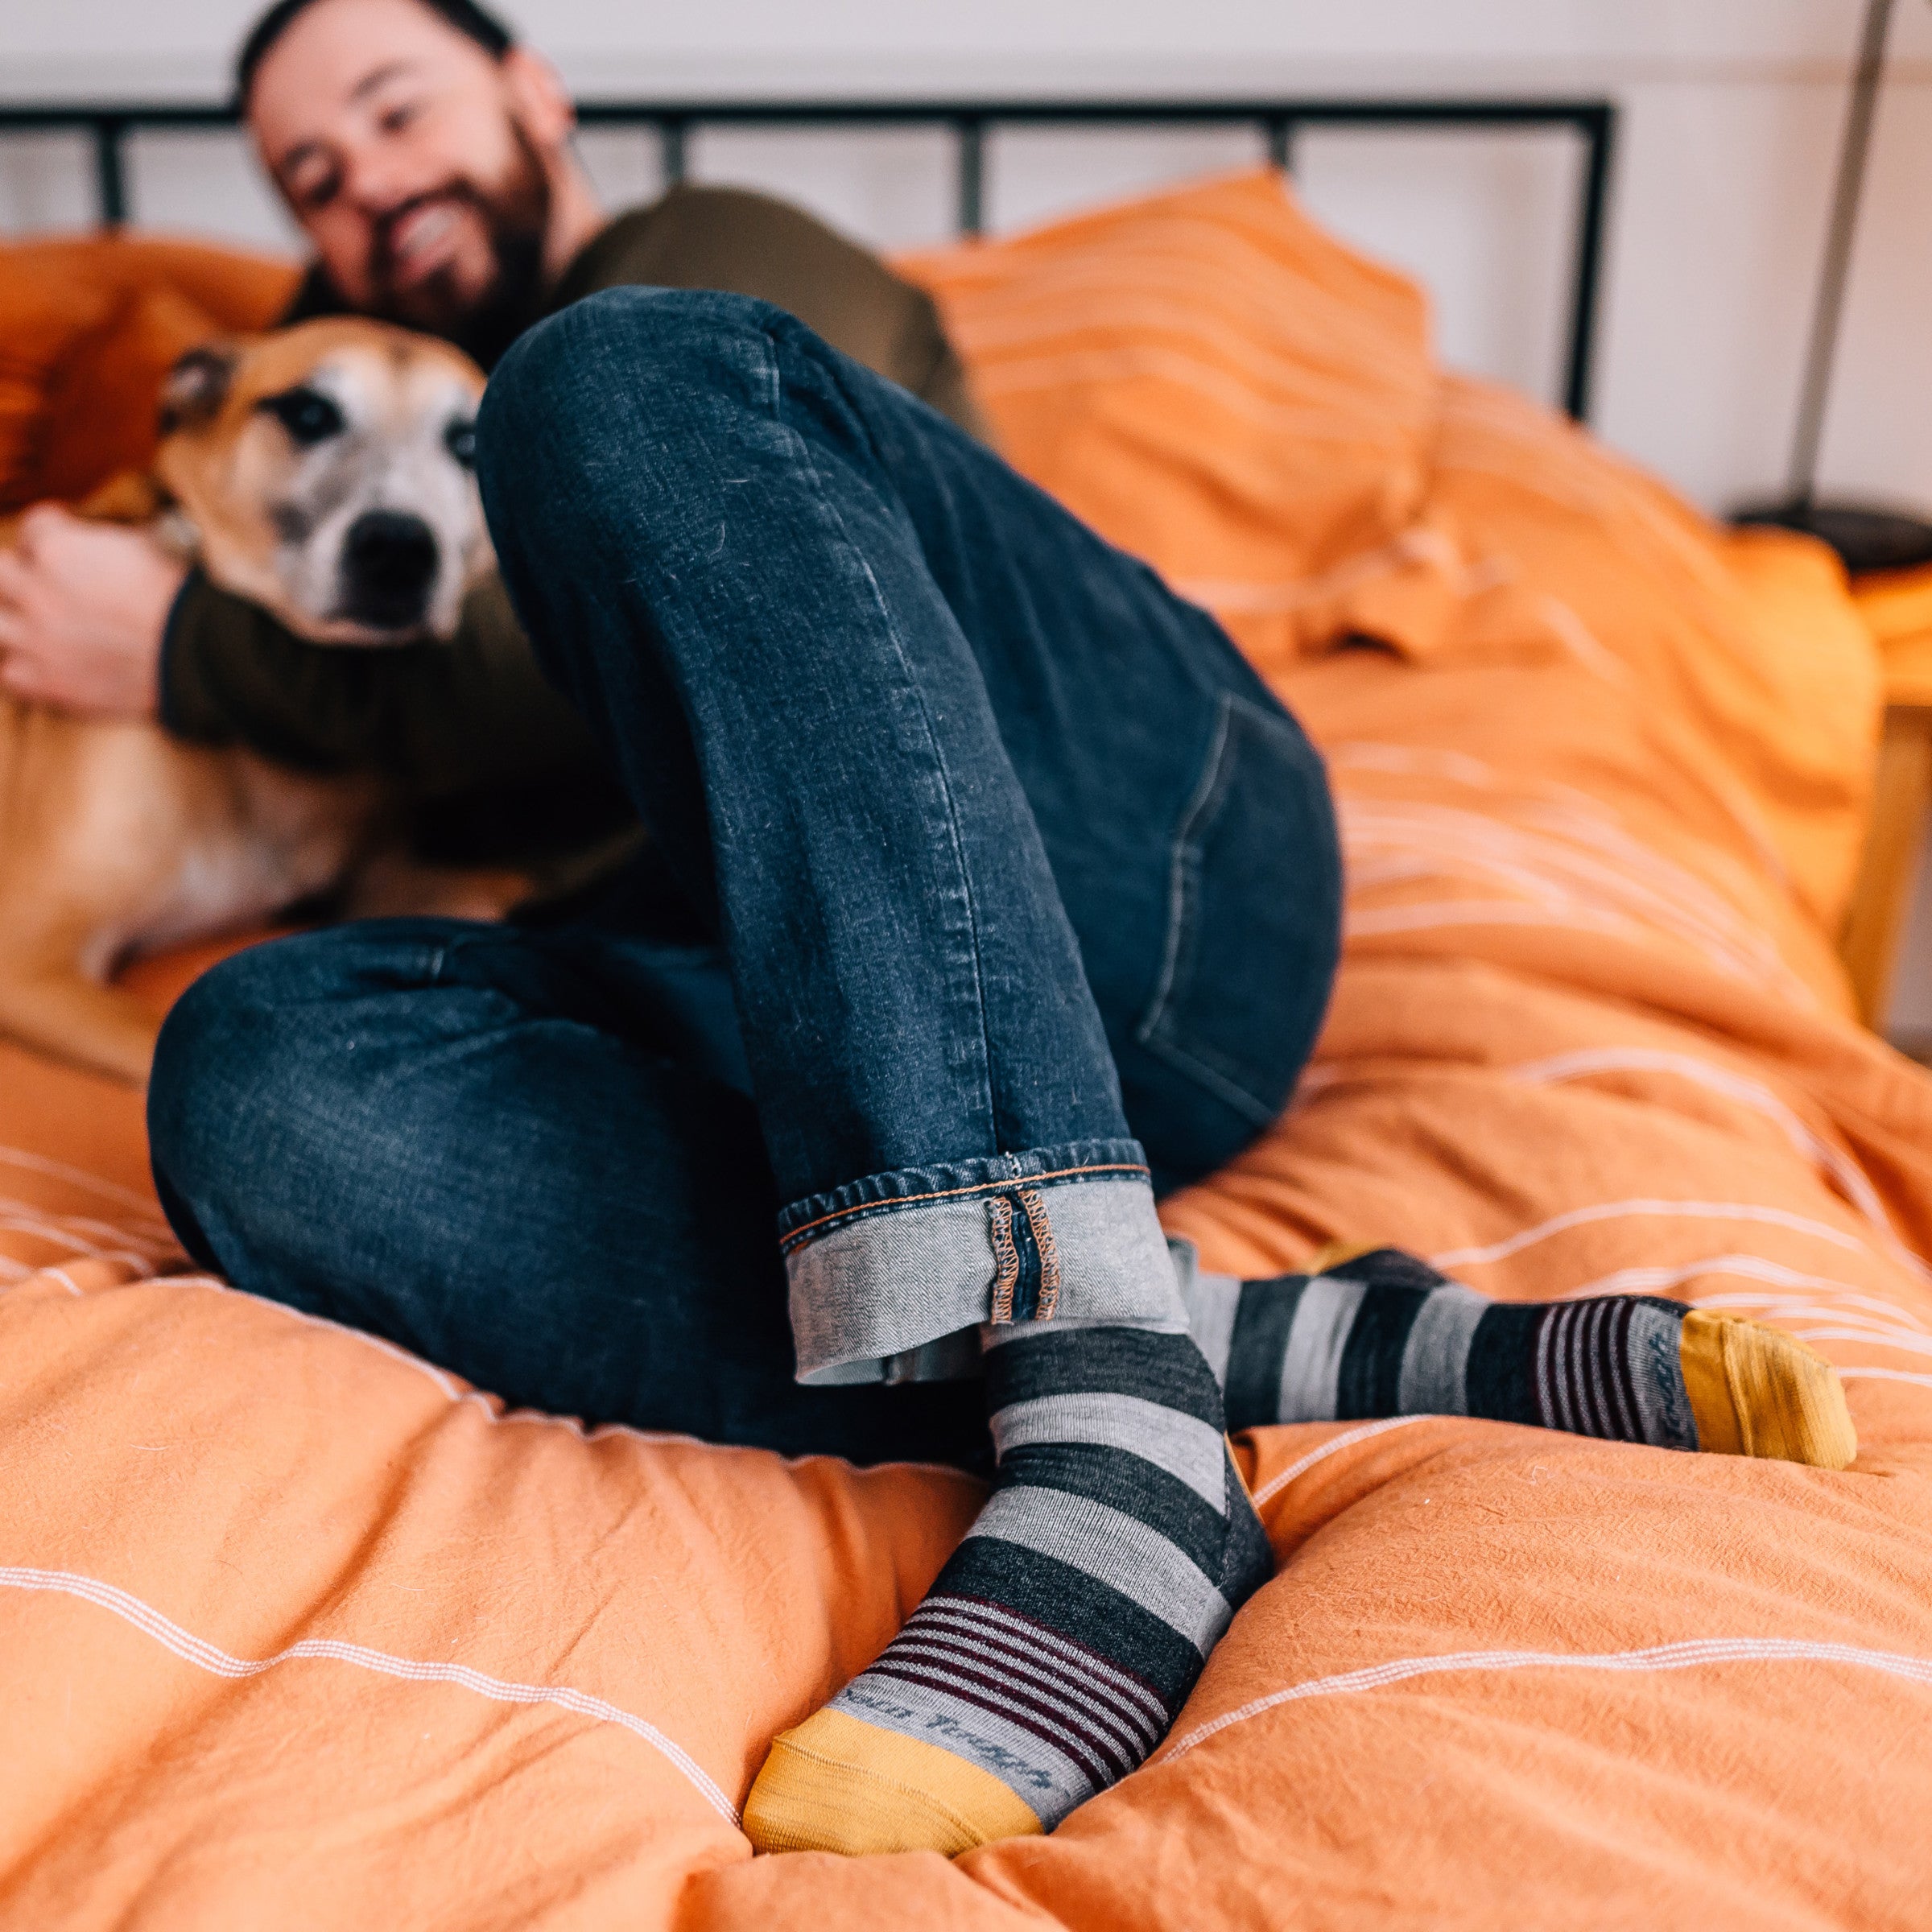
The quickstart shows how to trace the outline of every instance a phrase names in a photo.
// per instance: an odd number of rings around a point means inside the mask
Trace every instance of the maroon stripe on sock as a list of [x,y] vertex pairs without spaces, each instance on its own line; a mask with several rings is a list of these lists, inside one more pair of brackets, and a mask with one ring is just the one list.
[[862,1674],[865,1678],[891,1678],[942,1692],[1010,1720],[1063,1754],[1083,1762],[1095,1777],[1113,1782],[1125,1773],[1115,1765],[1119,1754],[1065,1721],[1056,1707],[1013,1695],[1010,1685],[1003,1678],[933,1665],[920,1659],[898,1655],[890,1648]]
[[1585,1432],[1587,1414],[1575,1374],[1575,1334],[1578,1310],[1571,1304],[1563,1304],[1558,1307],[1552,1340],[1553,1376],[1563,1394],[1563,1426],[1574,1433]]
[[1141,1761],[1150,1748],[1127,1733],[1118,1718],[1109,1719],[1084,1707],[1055,1699],[1051,1687],[1000,1674],[997,1662],[967,1643],[955,1642],[941,1655],[932,1654],[936,1633],[930,1624],[915,1633],[910,1623],[906,1629],[919,1648],[916,1651],[896,1638],[872,1668],[924,1673],[960,1687],[974,1682],[1034,1712],[1040,1722],[1064,1728],[1067,1735],[1123,1761],[1123,1769],[1113,1773],[1117,1777]]
[[1138,1759],[1124,1758],[1100,1741],[1067,1726],[1046,1708],[1014,1697],[1008,1682],[975,1674],[928,1669],[910,1661],[895,1658],[890,1649],[863,1674],[893,1678],[927,1689],[935,1689],[1013,1724],[1086,1768],[1100,1784],[1113,1784],[1137,1767]]
[[1129,1694],[1142,1687],[1118,1683],[1118,1671],[1096,1667],[1096,1660],[1079,1653],[1066,1655],[1041,1633],[1009,1629],[999,1619],[958,1608],[961,1599],[929,1600],[918,1608],[906,1626],[907,1633],[941,1629],[951,1631],[970,1645],[981,1645],[1033,1665],[1060,1680],[1080,1687],[1125,1724],[1156,1739],[1166,1728],[1170,1715],[1150,1690],[1136,1698]]
[[1157,1727],[1125,1715],[1117,1705],[1096,1694],[1091,1684],[1070,1672],[1044,1670],[1038,1655],[974,1637],[960,1637],[927,1623],[907,1625],[893,1641],[894,1649],[914,1643],[932,1655],[998,1670],[1022,1666],[1034,1674],[1028,1679],[1037,1695],[1078,1699],[1082,1723],[1100,1726],[1118,1738],[1124,1750],[1151,1750],[1161,1735]]
[[1567,1355],[1571,1385],[1575,1393],[1578,1433],[1600,1437],[1605,1433],[1596,1398],[1591,1354],[1600,1305],[1594,1301],[1571,1305],[1572,1319],[1569,1326]]
[[935,1668],[953,1664],[974,1670],[1001,1673],[1009,1661],[1032,1674],[1019,1679],[1015,1690],[1059,1710],[1059,1699],[1075,1700],[1064,1713],[1071,1722],[1104,1729],[1130,1752],[1146,1751],[1161,1734],[1158,1729],[1137,1719],[1096,1695],[1089,1682],[1073,1672],[1044,1668],[1038,1653],[986,1641],[978,1635],[964,1635],[927,1620],[914,1620],[889,1649],[895,1653],[909,1641],[921,1647]]
[[1618,1304],[1615,1300],[1606,1298],[1594,1301],[1588,1359],[1596,1426],[1592,1432],[1604,1439],[1618,1439],[1622,1434],[1615,1386],[1615,1345]]
[[1558,1302],[1546,1317],[1550,1324],[1544,1330],[1544,1346],[1550,1352],[1550,1403],[1555,1427],[1575,1433],[1577,1414],[1571,1407],[1571,1388],[1569,1385],[1569,1352],[1563,1345],[1569,1325],[1569,1307]]
[[1570,1305],[1572,1318],[1568,1327],[1567,1354],[1579,1433],[1599,1437],[1604,1434],[1591,1369],[1591,1352],[1599,1305],[1591,1302]]
[[1132,1757],[1145,1754],[1152,1744],[1130,1732],[1117,1715],[1097,1707],[1084,1687],[1052,1680],[1046,1683],[1017,1674],[1009,1680],[1000,1674],[1001,1659],[963,1641],[944,1641],[935,1635],[930,1627],[914,1634],[909,1627],[892,1645],[887,1655],[933,1670],[962,1670],[971,1674],[993,1674],[1009,1683],[1014,1695],[1029,1697],[1044,1710],[1054,1712],[1104,1739],[1113,1748]]
[[1611,1310],[1609,1328],[1609,1358],[1606,1364],[1606,1379],[1616,1407],[1618,1439],[1633,1443],[1641,1439],[1629,1356],[1633,1306],[1628,1298],[1620,1298]]
[[1534,1356],[1536,1369],[1537,1408],[1542,1426],[1557,1429],[1569,1428],[1558,1345],[1564,1311],[1561,1304],[1545,1308],[1538,1323]]
[[1068,1657],[1124,1699],[1144,1702],[1150,1716],[1164,1731],[1176,1714],[1152,1682],[1112,1657],[1080,1642],[997,1600],[948,1591],[945,1596],[929,1598],[919,1610],[940,1606],[964,1613],[977,1611],[1030,1646],[1036,1642],[1043,1649]]
[[1612,1385],[1614,1369],[1614,1344],[1617,1303],[1606,1298],[1596,1302],[1589,1360],[1593,1400],[1598,1418],[1598,1435],[1607,1439],[1616,1439],[1621,1432]]
[[1563,1388],[1569,1389],[1571,1426],[1579,1435],[1596,1435],[1596,1412],[1590,1403],[1590,1317],[1594,1311],[1588,1302],[1565,1302],[1563,1308]]

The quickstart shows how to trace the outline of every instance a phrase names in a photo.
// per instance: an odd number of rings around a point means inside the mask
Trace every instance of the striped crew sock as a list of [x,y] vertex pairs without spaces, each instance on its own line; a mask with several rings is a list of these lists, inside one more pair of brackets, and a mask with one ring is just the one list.
[[996,1839],[1051,1830],[1071,1810],[1142,1764],[1166,1735],[1236,1608],[1272,1573],[1270,1550],[1225,1444],[1221,1394],[1191,1338],[1126,1327],[1066,1327],[1036,1321],[985,1330],[988,1403],[997,1459],[993,1494],[927,1596],[879,1658],[803,1724],[778,1738],[746,1802],[744,1827],[759,1851],[821,1849],[853,1855],[927,1848],[952,1856]]
[[1397,1249],[1358,1253],[1312,1273],[1246,1282],[1181,1269],[1194,1332],[1224,1385],[1228,1426],[1439,1414],[1486,1418],[1659,1447],[1769,1457],[1840,1469],[1856,1455],[1856,1441],[1841,1386],[1831,1365],[1795,1338],[1764,1325],[1653,1297],[1614,1295],[1534,1304],[1491,1301]]

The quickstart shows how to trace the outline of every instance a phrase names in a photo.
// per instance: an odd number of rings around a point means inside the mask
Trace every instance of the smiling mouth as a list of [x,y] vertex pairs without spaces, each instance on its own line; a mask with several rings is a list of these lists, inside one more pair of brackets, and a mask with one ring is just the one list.
[[388,279],[394,287],[407,288],[446,266],[454,254],[459,235],[460,218],[457,208],[448,198],[440,197],[411,206],[389,225],[383,241]]

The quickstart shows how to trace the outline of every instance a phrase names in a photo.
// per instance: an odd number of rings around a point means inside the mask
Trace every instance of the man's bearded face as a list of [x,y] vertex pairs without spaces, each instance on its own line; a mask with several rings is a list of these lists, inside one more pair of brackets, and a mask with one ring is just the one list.
[[320,0],[297,16],[258,67],[247,105],[249,122],[266,162],[341,297],[351,308],[452,339],[487,365],[533,315],[540,298],[552,200],[551,169],[518,114],[529,81],[519,49],[497,60],[416,0]]
[[521,130],[511,122],[510,164],[492,181],[458,172],[374,219],[369,260],[369,313],[453,341],[488,366],[534,315],[543,291],[543,247],[551,212],[551,188],[541,163]]

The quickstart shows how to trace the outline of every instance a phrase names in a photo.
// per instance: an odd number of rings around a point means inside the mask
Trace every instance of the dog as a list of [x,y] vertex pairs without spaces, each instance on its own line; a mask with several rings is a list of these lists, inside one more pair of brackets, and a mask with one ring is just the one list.
[[[341,891],[349,912],[431,911],[501,917],[528,889],[520,874],[412,866],[398,832],[397,791],[376,778],[317,778],[281,768],[246,750],[187,745],[149,724],[92,720],[0,697],[0,1030],[31,1046],[135,1084],[146,1082],[159,1022],[110,981],[118,966],[138,954],[252,926],[299,904]],[[160,541],[307,639],[342,648],[377,647],[452,635],[465,592],[494,563],[473,473],[474,422],[485,378],[473,362],[449,345],[373,322],[324,320],[193,349],[174,366],[160,398],[160,443],[151,476],[119,479],[82,506],[81,514],[143,525]]]

